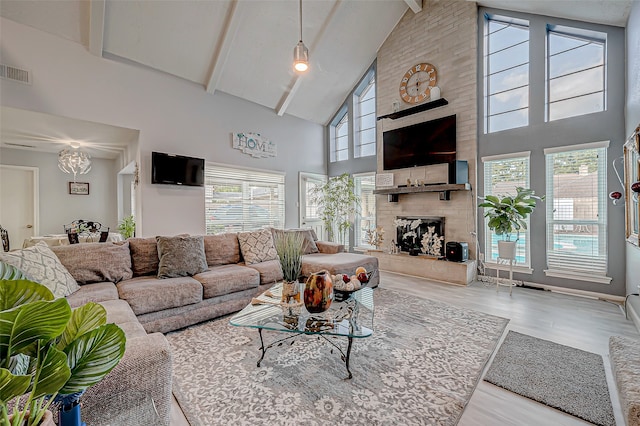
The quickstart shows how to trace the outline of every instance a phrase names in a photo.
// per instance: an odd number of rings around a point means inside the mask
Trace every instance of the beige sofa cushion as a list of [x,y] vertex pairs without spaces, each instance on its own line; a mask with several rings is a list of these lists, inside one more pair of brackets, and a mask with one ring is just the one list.
[[129,242],[130,249],[133,275],[134,277],[148,275],[156,275],[157,273],[159,261],[157,246],[157,242],[155,237],[148,238],[130,238],[126,240]]
[[190,277],[183,277],[163,279],[158,279],[154,277],[136,277],[130,280],[124,281],[117,284],[118,293],[120,298],[127,301],[136,315],[163,310],[200,302],[203,294],[202,285],[196,280]]
[[283,280],[283,273],[281,265],[279,260],[271,260],[255,264],[247,265],[249,267],[258,271],[260,275],[260,283],[261,285],[273,283]]
[[109,281],[114,283],[132,278],[131,260],[129,242],[119,243],[105,242],[107,243],[90,243],[76,244],[52,247],[52,250],[58,257],[78,283],[83,284],[105,282]]
[[89,302],[94,302],[99,303],[104,301],[115,300],[119,300],[117,288],[113,282],[103,282],[101,283],[97,283],[82,285],[79,290],[68,296],[67,295],[67,300],[72,308],[74,308],[85,304]]
[[184,276],[192,276],[207,270],[207,264],[205,256],[203,236],[193,236],[177,235],[179,236],[168,237],[160,236],[156,237],[159,260],[158,273],[158,278],[172,278]]
[[237,233],[222,233],[224,234],[212,235],[208,235],[204,236],[204,247],[206,259],[208,266],[215,266],[229,264],[235,264],[241,261],[239,240],[238,242]]
[[198,274],[193,277],[201,283],[203,288],[203,298],[207,299],[253,288],[257,288],[260,283],[260,273],[256,270],[245,266],[237,265],[222,265],[210,268],[208,271]]
[[277,251],[275,247],[272,233],[270,229],[263,229],[258,231],[244,232],[238,233],[238,238],[243,258],[247,264],[259,263],[264,261],[278,259]]

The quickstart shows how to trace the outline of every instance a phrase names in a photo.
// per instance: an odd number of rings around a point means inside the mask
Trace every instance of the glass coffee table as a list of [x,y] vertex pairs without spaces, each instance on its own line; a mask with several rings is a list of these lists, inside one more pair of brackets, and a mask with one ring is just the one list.
[[[314,335],[324,339],[339,351],[347,369],[349,380],[352,376],[349,365],[353,339],[370,337],[373,333],[373,316],[374,312],[373,289],[366,287],[353,293],[343,302],[333,302],[328,310],[322,313],[314,314],[309,313],[304,306],[291,307],[276,304],[280,301],[282,286],[280,282],[266,292],[259,296],[241,311],[234,315],[230,320],[230,324],[235,326],[255,328],[259,332],[261,347],[261,355],[256,364],[259,368],[267,350],[284,342],[303,335]],[[263,335],[263,330],[288,334],[266,345]],[[333,341],[344,337],[347,341],[346,353],[339,344]],[[256,299],[264,304],[252,304]],[[269,292],[273,297],[267,296]]]

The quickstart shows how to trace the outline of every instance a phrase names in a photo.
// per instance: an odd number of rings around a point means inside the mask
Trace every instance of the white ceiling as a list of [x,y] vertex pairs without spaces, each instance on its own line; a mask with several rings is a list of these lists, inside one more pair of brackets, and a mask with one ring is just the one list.
[[[159,1],[137,0],[1,0],[0,7],[1,16],[82,44],[93,54],[114,59],[123,58],[200,84],[210,93],[221,91],[268,107],[280,114],[288,114],[322,124],[326,124],[373,61],[378,49],[403,15],[421,9],[423,0],[303,0],[303,40],[310,50],[311,70],[300,78],[292,70],[292,51],[299,38],[298,0],[173,0]],[[479,5],[621,26],[625,26],[633,0],[480,0]]]

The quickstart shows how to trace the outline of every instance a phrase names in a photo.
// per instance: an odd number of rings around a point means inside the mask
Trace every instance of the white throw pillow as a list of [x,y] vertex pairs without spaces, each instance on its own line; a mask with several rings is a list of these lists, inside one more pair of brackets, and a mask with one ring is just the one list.
[[34,246],[27,248],[10,252],[0,253],[0,260],[14,266],[24,272],[28,279],[39,283],[50,289],[56,298],[64,297],[69,295],[80,289],[79,285],[45,242],[39,242]]
[[270,229],[263,229],[263,230],[248,232],[244,232],[238,233],[238,237],[240,248],[246,264],[252,264],[278,259],[278,255],[276,250],[272,233]]

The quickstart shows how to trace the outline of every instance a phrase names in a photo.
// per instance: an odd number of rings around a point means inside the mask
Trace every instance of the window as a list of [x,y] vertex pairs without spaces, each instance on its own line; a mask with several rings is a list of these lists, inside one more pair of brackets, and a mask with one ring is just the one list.
[[348,150],[349,138],[349,116],[347,110],[345,109],[336,124],[332,126],[333,134],[331,140],[331,152],[330,161],[333,162],[348,160],[349,156]]
[[[484,164],[484,195],[515,195],[517,187],[530,188],[529,177],[529,152],[518,153],[481,158]],[[518,265],[530,266],[530,246],[529,239],[530,231],[528,225],[528,229],[520,232],[516,246],[516,259]],[[485,257],[488,262],[496,262],[498,255],[498,241],[500,237],[487,227],[488,219],[485,218]]]
[[606,150],[608,142],[566,147],[545,149],[546,162],[547,254],[547,268],[545,272],[548,276],[577,279],[605,283],[609,283],[611,279],[606,277],[607,269],[606,166]]
[[368,76],[363,81],[363,87],[355,97],[355,109],[354,114],[356,127],[354,141],[354,158],[376,155],[376,110],[375,105],[376,101],[375,86],[375,75],[372,69]]
[[355,191],[360,200],[359,210],[355,217],[355,246],[362,248],[375,248],[367,242],[367,231],[372,230],[376,228],[376,212],[375,195],[372,193],[375,188],[375,173],[368,173],[364,174],[354,175]]
[[205,208],[206,234],[213,234],[223,232],[235,232],[259,229],[268,226],[284,228],[285,213],[284,182],[284,173],[234,168],[215,164],[207,163],[205,169]]
[[487,17],[485,25],[484,48],[484,80],[485,134],[513,128],[527,126],[529,122],[529,29],[527,21],[505,18]]
[[549,121],[591,113],[605,110],[606,69],[605,64],[606,34],[573,28],[548,25],[547,30],[547,112]]

